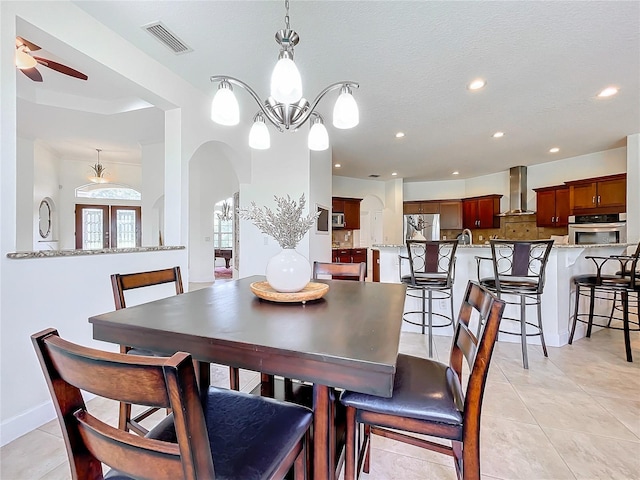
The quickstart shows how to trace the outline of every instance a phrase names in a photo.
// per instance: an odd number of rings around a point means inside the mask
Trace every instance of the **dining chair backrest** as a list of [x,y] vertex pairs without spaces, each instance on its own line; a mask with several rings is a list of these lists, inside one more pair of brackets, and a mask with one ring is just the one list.
[[181,277],[180,266],[160,270],[122,274],[112,274],[111,279],[114,301],[116,310],[126,308],[126,304],[124,292],[128,290],[170,283],[175,283],[175,294],[182,294],[184,291]]
[[[470,419],[475,419],[479,422],[481,405],[491,357],[498,334],[499,326],[504,312],[505,302],[499,299],[486,289],[473,282],[469,282],[459,313],[453,338],[449,361],[449,366],[456,374],[458,378],[453,388],[458,388],[462,385],[463,359],[465,359],[469,370],[469,376],[463,410],[464,417],[463,424]],[[476,336],[477,327],[469,325],[473,322],[482,322],[480,333]]]
[[546,266],[553,244],[553,240],[533,240],[529,241],[509,240],[490,240],[496,289],[501,292],[501,283],[513,282],[513,278],[520,282],[534,286],[537,293],[542,293],[544,287]]
[[411,273],[412,283],[416,283],[416,276],[427,275],[434,275],[446,277],[448,286],[453,284],[455,273],[455,259],[458,242],[455,240],[406,240],[409,263]]
[[315,261],[313,267],[313,279],[317,279],[321,276],[329,276],[332,278],[338,277],[340,279],[348,280],[365,281],[366,271],[366,263],[362,262],[358,263],[331,263],[319,262]]
[[[186,479],[214,479],[214,470],[205,420],[199,395],[191,355],[181,352],[169,357],[143,357],[101,351],[77,345],[60,338],[56,329],[48,329],[30,336],[50,391],[61,427],[74,480],[103,480],[101,462],[132,478],[163,480]],[[90,414],[84,402],[81,390],[114,400],[172,409],[174,415],[165,419],[175,426],[176,443],[143,437],[114,428]]]

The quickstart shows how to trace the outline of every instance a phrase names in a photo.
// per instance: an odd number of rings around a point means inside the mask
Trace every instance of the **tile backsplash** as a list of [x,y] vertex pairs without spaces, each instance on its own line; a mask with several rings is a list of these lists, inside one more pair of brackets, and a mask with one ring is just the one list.
[[[509,215],[500,217],[500,228],[490,229],[473,229],[472,232],[474,244],[487,242],[491,238],[522,240],[549,239],[552,235],[568,235],[568,227],[558,227],[554,228],[542,227],[537,227],[535,214],[530,215]],[[454,239],[463,231],[461,230],[441,230],[441,238]]]

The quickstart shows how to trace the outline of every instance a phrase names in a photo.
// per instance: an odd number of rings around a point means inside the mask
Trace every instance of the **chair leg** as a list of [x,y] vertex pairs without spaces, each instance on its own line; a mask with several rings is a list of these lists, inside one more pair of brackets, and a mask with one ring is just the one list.
[[233,367],[229,367],[230,379],[230,389],[238,391],[240,390],[239,368]]
[[128,424],[131,414],[131,408],[132,408],[131,404],[120,402],[119,409],[119,415],[118,428],[126,432],[129,431]]
[[433,356],[433,323],[432,319],[433,301],[432,291],[429,289],[428,296],[428,306],[429,310],[428,317],[428,326],[429,348],[429,357],[432,358]]
[[366,451],[363,468],[363,472],[369,474],[370,470],[370,460],[371,444],[372,438],[371,433],[371,429],[370,425],[365,425],[365,441],[367,441]]
[[425,308],[426,304],[425,289],[422,289],[422,321],[421,332],[424,336],[425,332]]
[[305,437],[302,441],[302,449],[296,458],[294,464],[294,480],[305,480],[306,474],[307,461],[306,460],[307,455],[308,435],[308,431]]
[[623,291],[621,294],[623,306],[623,320],[624,338],[625,344],[626,358],[628,362],[632,362],[632,352],[630,342],[629,319],[629,300],[627,291]]
[[540,296],[536,296],[537,306],[538,322],[540,333],[541,343],[543,351],[545,357],[549,357],[548,356],[544,335],[542,321],[541,303],[541,299]]
[[456,323],[456,318],[454,314],[454,308],[453,291],[453,287],[451,287],[450,294],[450,306],[451,314],[452,328],[455,333],[455,331],[457,326]]
[[594,312],[595,296],[595,287],[591,286],[590,289],[590,296],[589,313],[587,330],[586,335],[587,338],[590,338],[592,330]]
[[574,337],[576,326],[578,319],[579,308],[580,292],[580,287],[578,283],[574,281],[575,287],[575,304],[574,311],[573,322],[570,335],[567,343],[571,345]]
[[609,318],[607,325],[607,327],[610,327],[614,314],[615,309],[616,305],[617,297],[617,292],[614,292],[613,303],[612,301],[612,306]]
[[521,334],[521,341],[522,349],[523,365],[525,369],[528,369],[528,358],[526,338],[526,298],[523,294],[520,297],[520,312]]
[[356,459],[355,436],[355,431],[357,427],[356,420],[356,409],[353,407],[346,407],[346,417],[345,440],[345,469],[344,480],[355,480]]

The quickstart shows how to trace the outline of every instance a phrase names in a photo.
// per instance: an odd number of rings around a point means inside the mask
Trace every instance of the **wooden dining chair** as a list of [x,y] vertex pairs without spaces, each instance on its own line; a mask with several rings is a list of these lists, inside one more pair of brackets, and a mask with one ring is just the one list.
[[366,271],[366,263],[362,262],[358,263],[333,263],[319,262],[315,261],[313,265],[313,279],[317,279],[321,276],[328,276],[333,279],[355,280],[360,281],[365,281]]
[[[184,293],[181,275],[180,266],[160,270],[122,274],[111,274],[111,281],[115,306],[116,310],[126,308],[125,291],[141,288],[173,283],[175,287],[175,293],[180,294]],[[158,410],[157,408],[150,408],[132,417],[131,413],[132,407],[131,403],[122,402],[120,406],[119,421],[119,428],[126,431],[131,430],[141,435],[147,434],[147,429],[141,426],[140,422]],[[164,356],[164,354],[147,350],[121,345],[120,349],[121,353],[127,353],[132,355],[155,356]],[[239,390],[239,368],[230,367],[230,387],[235,390]]]
[[[469,281],[458,317],[448,365],[434,360],[401,354],[398,356],[392,396],[388,398],[348,391],[343,392],[340,399],[346,410],[346,441],[345,480],[353,480],[364,464],[364,472],[369,473],[370,445],[371,435],[376,434],[448,455],[453,457],[458,478],[466,480],[480,480],[480,418],[485,384],[492,354],[505,304],[486,289]],[[450,440],[451,446],[405,434],[398,431],[420,434]],[[365,425],[362,443],[356,459],[356,422]],[[463,357],[467,362],[470,374],[466,391],[463,387],[462,375]],[[474,333],[476,329],[470,325],[471,321],[476,322],[484,320],[479,338]]]
[[[192,360],[190,354],[179,352],[170,357],[148,357],[106,352],[77,345],[60,338],[56,329],[48,329],[30,336],[45,377],[62,430],[73,480],[100,480],[104,478],[101,462],[112,468],[105,478],[113,480],[151,479],[156,480],[212,480],[216,478],[255,479],[282,479],[293,467],[295,480],[303,480],[306,468],[306,451],[312,412],[307,408],[230,390],[211,387],[203,394],[199,394]],[[92,415],[85,405],[81,391],[125,402],[171,408],[172,412],[144,437],[114,428]]]

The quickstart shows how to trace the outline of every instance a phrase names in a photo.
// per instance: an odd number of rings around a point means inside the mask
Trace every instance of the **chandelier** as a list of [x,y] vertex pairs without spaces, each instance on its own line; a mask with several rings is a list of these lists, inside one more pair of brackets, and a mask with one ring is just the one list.
[[241,80],[223,75],[210,76],[211,82],[219,82],[218,89],[212,101],[211,119],[218,124],[231,126],[239,124],[239,106],[234,94],[232,85],[243,88],[253,97],[260,109],[253,118],[253,123],[249,136],[249,147],[256,149],[268,149],[270,145],[270,136],[266,122],[267,120],[281,132],[288,130],[295,130],[311,118],[311,126],[308,138],[308,148],[317,151],[326,150],[329,145],[329,140],[322,116],[314,110],[322,98],[329,92],[340,89],[340,93],[333,109],[333,126],[340,129],[354,128],[359,122],[359,114],[357,105],[352,95],[352,89],[359,87],[358,83],[347,81],[338,82],[330,85],[320,92],[311,103],[303,97],[301,76],[293,60],[294,47],[299,43],[299,35],[289,27],[289,0],[285,0],[285,28],[275,33],[275,40],[280,46],[279,58],[271,76],[271,95],[263,102],[255,91]]
[[94,183],[107,183],[108,179],[104,175],[106,171],[104,167],[100,162],[100,155],[101,149],[96,149],[97,153],[97,163],[91,166],[93,171],[94,175],[90,176],[89,180]]
[[220,221],[228,221],[232,220],[232,218],[231,205],[226,201],[224,201],[221,206],[221,212],[217,212],[217,216]]

